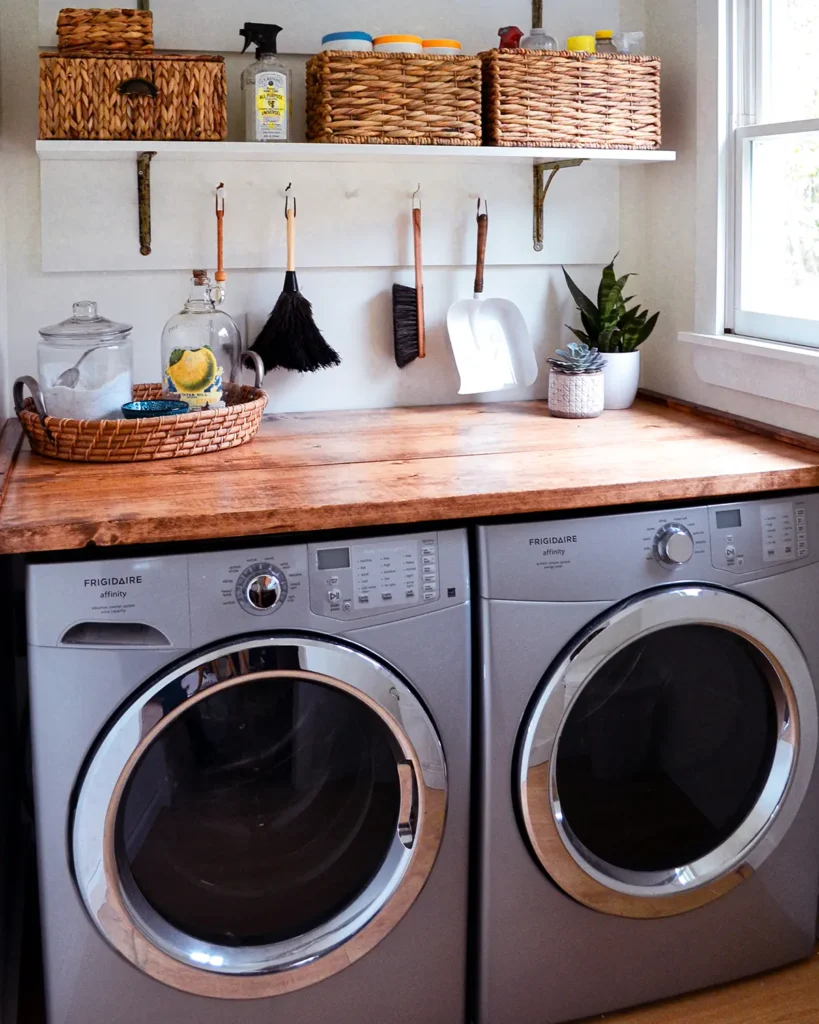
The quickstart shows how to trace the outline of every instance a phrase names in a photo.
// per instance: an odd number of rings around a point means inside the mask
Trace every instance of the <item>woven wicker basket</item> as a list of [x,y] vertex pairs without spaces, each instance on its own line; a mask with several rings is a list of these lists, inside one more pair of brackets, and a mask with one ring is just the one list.
[[556,147],[606,149],[655,149],[661,145],[660,59],[651,57],[519,50],[493,50],[480,54],[483,64],[484,138],[487,144],[501,146]]
[[152,52],[154,47],[153,32],[153,17],[152,12],[133,9],[79,9],[67,8],[59,12],[57,23],[58,46],[61,53],[92,52],[117,53]]
[[481,145],[481,65],[479,57],[328,51],[315,56],[307,62],[307,136],[311,142],[475,146]]
[[193,141],[221,141],[227,137],[227,88],[224,58],[211,56],[151,55],[117,56],[91,54],[71,55],[44,53],[40,57],[39,131],[41,139],[182,140]]
[[[31,398],[27,399],[18,415],[33,450],[40,455],[71,461],[120,463],[156,460],[214,452],[240,445],[252,439],[258,431],[268,396],[263,390],[248,386],[225,383],[222,389],[227,408],[219,410],[205,410],[181,415],[148,419],[87,421],[46,417],[45,423],[54,441],[48,438]],[[161,384],[144,384],[133,387],[135,401],[161,397]]]

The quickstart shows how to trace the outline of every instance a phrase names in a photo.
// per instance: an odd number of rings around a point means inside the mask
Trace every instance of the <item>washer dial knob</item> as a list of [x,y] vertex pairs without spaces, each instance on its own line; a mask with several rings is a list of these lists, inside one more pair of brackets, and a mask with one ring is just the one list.
[[236,584],[236,598],[245,611],[259,615],[272,612],[283,602],[287,594],[287,581],[282,571],[277,567],[268,563],[257,563],[248,567],[239,577]]
[[655,556],[660,563],[671,566],[687,563],[692,558],[695,549],[693,537],[686,527],[678,523],[671,523],[662,527],[655,536],[654,545]]

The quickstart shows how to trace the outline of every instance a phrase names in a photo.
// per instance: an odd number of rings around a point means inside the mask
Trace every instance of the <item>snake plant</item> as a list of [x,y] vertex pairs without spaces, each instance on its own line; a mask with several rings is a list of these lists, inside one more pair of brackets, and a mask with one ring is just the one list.
[[563,272],[569,289],[580,313],[584,330],[568,327],[580,341],[604,353],[633,352],[651,335],[658,321],[659,312],[650,315],[638,305],[627,308],[635,296],[623,297],[624,288],[632,274],[626,274],[618,279],[614,267],[615,258],[604,268],[599,286],[596,304],[580,290],[563,267]]

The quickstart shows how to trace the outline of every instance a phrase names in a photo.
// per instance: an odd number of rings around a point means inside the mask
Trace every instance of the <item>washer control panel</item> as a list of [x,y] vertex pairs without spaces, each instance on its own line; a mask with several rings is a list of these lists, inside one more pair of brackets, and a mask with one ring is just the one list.
[[235,584],[235,594],[237,602],[246,612],[256,615],[266,615],[276,610],[286,600],[288,591],[288,581],[282,569],[270,562],[255,562],[241,572]]
[[810,554],[807,505],[804,499],[762,501],[732,506],[726,505],[709,509],[711,530],[711,554],[714,567],[737,573],[749,573],[808,558]]
[[708,543],[708,529],[704,510],[680,511],[662,514],[655,518],[647,515],[642,540],[644,557],[668,570],[673,570],[685,565],[697,556],[707,557]]
[[315,613],[336,618],[351,619],[379,614],[392,609],[433,603],[439,599],[438,550],[437,533],[421,536],[359,542],[337,542],[309,545],[311,608]]

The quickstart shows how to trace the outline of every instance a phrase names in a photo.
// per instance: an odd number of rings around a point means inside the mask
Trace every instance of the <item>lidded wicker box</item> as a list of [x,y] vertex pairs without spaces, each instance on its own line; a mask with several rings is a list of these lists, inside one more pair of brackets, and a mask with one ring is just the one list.
[[73,55],[42,53],[40,57],[39,133],[41,139],[176,140],[187,141],[221,141],[227,137],[227,86],[224,59],[218,56],[156,55],[146,54],[126,56],[86,53]]
[[599,55],[561,51],[495,50],[481,53],[483,65],[484,136],[486,144],[501,146],[557,147],[603,149],[657,149],[661,144],[660,58],[625,55]]
[[475,146],[481,145],[481,62],[478,57],[392,53],[325,51],[311,58],[307,64],[307,137],[311,142]]
[[57,23],[58,46],[61,53],[92,52],[119,53],[142,52],[152,52],[154,47],[153,32],[153,16],[151,12],[133,9],[83,9],[65,8],[59,12]]

